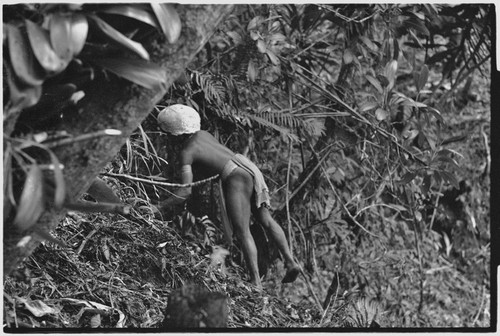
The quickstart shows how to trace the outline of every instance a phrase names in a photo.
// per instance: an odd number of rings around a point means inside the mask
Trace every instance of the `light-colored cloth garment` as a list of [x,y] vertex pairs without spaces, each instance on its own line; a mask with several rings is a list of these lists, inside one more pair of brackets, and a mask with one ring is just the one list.
[[221,217],[224,233],[227,241],[230,245],[232,243],[233,231],[231,223],[227,214],[226,205],[222,184],[233,171],[238,167],[243,169],[253,176],[254,184],[254,192],[255,204],[257,208],[260,208],[263,204],[268,207],[271,208],[269,190],[265,181],[262,173],[256,165],[242,154],[235,154],[232,159],[227,162],[220,175],[219,191],[220,195]]
[[231,160],[226,164],[221,174],[221,181],[224,181],[237,166],[243,169],[251,175],[252,175],[254,182],[255,204],[258,209],[262,204],[266,204],[270,209],[271,205],[270,200],[269,190],[267,186],[262,173],[256,165],[246,157],[241,154],[235,154]]

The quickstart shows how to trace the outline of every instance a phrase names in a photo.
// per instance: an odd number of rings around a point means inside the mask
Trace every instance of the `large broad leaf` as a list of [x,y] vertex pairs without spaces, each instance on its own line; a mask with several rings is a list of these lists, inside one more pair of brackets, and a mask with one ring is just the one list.
[[279,65],[280,62],[278,58],[275,53],[274,53],[270,50],[266,50],[266,53],[270,60],[274,65]]
[[33,52],[41,66],[51,75],[57,74],[65,69],[69,61],[60,58],[52,48],[48,31],[29,20],[25,20],[27,30],[29,39]]
[[256,16],[248,23],[247,28],[248,31],[255,30],[257,29],[262,22],[264,22],[264,18],[261,16]]
[[50,34],[50,40],[53,48],[56,54],[62,59],[69,61],[73,55],[71,39],[71,30],[72,20],[71,16],[58,13],[54,13],[51,17],[49,26]]
[[20,230],[25,230],[34,225],[44,210],[43,185],[43,177],[41,169],[35,164],[29,169],[20,199],[14,223]]
[[149,60],[149,54],[146,50],[141,44],[130,39],[124,35],[107,23],[95,15],[91,15],[90,17],[97,25],[101,31],[113,41],[126,48],[132,51],[138,55],[145,60]]
[[54,174],[55,185],[54,200],[55,207],[58,208],[62,207],[66,197],[66,187],[63,174],[61,167],[62,166],[59,161],[56,155],[51,151],[49,151],[53,168]]
[[429,71],[428,67],[424,64],[421,70],[418,74],[416,85],[417,85],[417,91],[420,92],[422,88],[424,88],[425,85],[428,79]]
[[398,60],[399,56],[400,49],[398,40],[395,37],[393,40],[393,50],[394,50],[393,54],[393,58],[394,60]]
[[253,61],[254,60],[249,60],[247,72],[249,81],[252,82],[253,82],[256,80],[257,76],[257,70],[255,65]]
[[179,16],[173,5],[169,4],[151,3],[151,6],[158,20],[163,32],[166,36],[168,41],[172,44],[176,42],[180,36],[181,30],[181,21]]
[[238,45],[243,43],[243,40],[240,34],[234,31],[233,31],[226,32],[226,34],[231,37],[231,38],[237,46]]
[[119,59],[102,58],[91,60],[96,64],[114,73],[119,76],[149,89],[156,89],[165,86],[166,78],[166,73],[162,68],[155,64],[139,60]]
[[458,181],[454,175],[446,171],[441,171],[440,174],[441,178],[445,181],[450,183],[451,185],[457,189],[461,189],[460,188]]
[[398,67],[398,63],[396,60],[392,60],[386,65],[384,73],[389,82],[388,86],[387,86],[389,90],[393,88],[395,83],[396,75]]
[[431,107],[427,107],[427,111],[433,115],[439,122],[444,123],[444,120],[440,112],[436,109]]
[[449,48],[445,50],[440,52],[435,53],[434,55],[427,59],[425,63],[431,65],[435,63],[440,62],[449,57],[450,57],[456,52],[457,48]]
[[18,79],[29,86],[37,86],[42,84],[45,78],[45,74],[43,70],[35,59],[35,57],[29,45],[27,40],[19,28],[6,23],[5,27],[7,31],[9,49],[10,61],[13,70]]
[[375,78],[369,75],[366,75],[366,79],[375,87],[377,91],[381,94],[383,93],[383,89],[382,86],[379,81]]
[[413,180],[416,176],[416,173],[414,172],[408,172],[407,171],[401,179],[402,180],[396,181],[397,186],[398,185],[404,185],[408,183]]
[[125,16],[145,23],[154,27],[160,29],[158,22],[155,17],[152,13],[144,9],[139,6],[133,5],[115,5],[113,6],[107,7],[98,11],[105,13]]
[[31,86],[20,82],[14,74],[12,70],[10,64],[4,62],[4,68],[6,72],[7,82],[9,89],[9,110],[19,110],[35,105],[39,100],[41,96],[42,92],[42,85]]
[[364,36],[359,36],[360,39],[371,51],[376,52],[377,52],[378,48],[376,44],[369,39],[368,37]]
[[71,38],[73,57],[79,54],[83,48],[87,38],[88,30],[88,22],[85,16],[81,14],[72,14],[71,31]]
[[35,317],[40,317],[53,314],[53,315],[57,314],[58,311],[54,308],[49,306],[42,301],[40,300],[29,300],[21,297],[17,297],[16,300],[17,300],[21,303],[23,303],[25,308],[31,312]]
[[261,53],[265,53],[267,48],[266,43],[261,39],[259,39],[256,44],[257,46],[258,51]]
[[367,101],[367,102],[362,103],[359,108],[359,112],[364,112],[372,110],[379,107],[379,104],[376,102],[371,102]]
[[426,36],[428,36],[431,34],[425,25],[424,21],[423,21],[416,16],[415,13],[409,13],[414,15],[412,16],[402,22],[403,26],[408,29],[414,29],[416,32]]
[[377,108],[375,112],[376,119],[380,121],[381,121],[385,120],[388,116],[389,115],[387,111],[381,108]]
[[351,50],[349,49],[345,49],[343,55],[343,63],[347,65],[352,63],[355,57]]

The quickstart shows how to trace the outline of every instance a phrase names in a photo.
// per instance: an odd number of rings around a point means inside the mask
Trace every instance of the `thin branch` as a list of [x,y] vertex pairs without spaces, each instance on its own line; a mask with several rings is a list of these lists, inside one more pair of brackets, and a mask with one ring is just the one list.
[[385,207],[390,208],[397,211],[402,211],[402,210],[397,208],[397,207],[387,204],[371,204],[359,210],[354,217],[358,217],[362,212],[370,208],[375,207]]
[[[326,159],[332,150],[331,146],[325,153],[321,159],[320,159],[316,165],[311,171],[307,177],[303,180],[301,184],[297,187],[295,189],[290,196],[288,201],[291,201],[306,184],[320,166],[322,162]],[[286,205],[287,204],[283,204],[278,207],[277,211],[281,211]]]
[[484,296],[485,291],[485,287],[484,285],[482,286],[481,301],[480,306],[474,319],[472,323],[472,327],[474,327],[479,317],[483,306],[484,300],[485,294]]
[[105,136],[114,136],[121,135],[122,131],[114,129],[107,129],[99,131],[80,135],[76,137],[72,137],[45,143],[48,148],[52,148],[61,146],[75,143],[76,142],[83,141],[98,137]]
[[140,178],[125,174],[106,173],[102,175],[113,177],[118,177],[125,178],[129,180],[140,182],[156,185],[169,187],[180,188],[185,188],[198,186],[218,178],[219,176],[220,175],[215,175],[211,177],[198,181],[188,184],[169,183],[150,180]]
[[435,202],[433,213],[431,219],[430,225],[429,226],[429,230],[432,230],[433,225],[436,215],[438,207],[441,194],[442,188],[444,184],[444,181],[441,181],[438,194],[437,195]]
[[289,156],[288,164],[286,180],[286,209],[288,225],[288,239],[290,252],[291,252],[293,256],[293,246],[291,232],[292,232],[291,227],[290,213],[289,204],[289,198],[290,176],[291,165],[292,153],[292,141],[293,140],[289,139],[289,147],[288,158]]
[[410,209],[412,214],[413,220],[412,222],[415,236],[415,243],[417,255],[418,260],[419,264],[420,280],[419,278],[420,293],[419,304],[417,310],[418,315],[420,315],[423,307],[424,295],[424,279],[425,275],[423,270],[422,257],[420,247],[420,241],[419,237],[420,229],[418,226],[418,223],[415,212],[415,202],[411,193],[406,193],[407,200],[410,205]]
[[322,171],[330,186],[336,198],[344,211],[351,220],[364,231],[370,235],[378,238],[381,239],[381,237],[369,231],[356,220],[351,214],[343,202],[340,196],[335,189],[325,169],[321,166]]
[[484,130],[485,123],[481,127],[481,133],[483,137],[485,147],[487,158],[486,168],[485,171],[486,175],[488,175],[490,174],[491,156],[490,152],[490,148],[488,144],[488,138]]
[[93,229],[85,238],[82,242],[77,251],[76,252],[77,255],[80,255],[84,248],[86,244],[92,236],[96,233],[97,233],[98,229]]

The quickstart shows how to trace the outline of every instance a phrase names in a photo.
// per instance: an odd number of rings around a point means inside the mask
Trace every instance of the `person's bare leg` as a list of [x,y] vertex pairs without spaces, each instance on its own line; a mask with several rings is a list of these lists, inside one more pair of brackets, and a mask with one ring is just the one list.
[[243,171],[238,172],[234,171],[223,184],[223,186],[228,216],[242,245],[243,253],[249,270],[251,281],[257,288],[262,289],[262,286],[258,270],[257,253],[255,242],[251,234],[250,227],[251,205],[250,200],[253,190],[253,182],[252,177]]
[[273,219],[269,211],[265,206],[261,206],[257,211],[257,218],[277,245],[280,251],[285,259],[285,266],[287,270],[286,274],[282,281],[284,283],[293,282],[297,277],[300,271],[298,264],[294,261],[287,243],[286,237],[284,232],[280,225]]

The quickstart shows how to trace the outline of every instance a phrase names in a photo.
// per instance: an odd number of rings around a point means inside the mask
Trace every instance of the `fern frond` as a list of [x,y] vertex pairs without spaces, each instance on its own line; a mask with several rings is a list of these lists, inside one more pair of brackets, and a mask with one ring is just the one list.
[[296,134],[292,133],[292,130],[289,129],[285,127],[280,126],[273,122],[261,117],[257,115],[249,114],[244,115],[249,119],[261,125],[262,126],[273,129],[290,138],[295,141],[296,141],[300,140]]
[[257,113],[255,115],[272,123],[277,126],[295,130],[300,128],[310,134],[317,136],[321,135],[324,131],[324,123],[319,122],[318,118],[310,117],[303,117],[306,115],[298,116],[291,113],[275,111],[270,111],[268,110]]
[[348,310],[348,314],[347,318],[349,325],[360,328],[369,328],[372,324],[379,316],[382,313],[381,310],[380,304],[373,300],[370,300],[366,298],[362,298],[357,300],[355,304],[350,306]]
[[199,88],[199,90],[203,92],[205,100],[209,103],[218,106],[231,102],[234,96],[237,94],[236,85],[232,79],[226,76],[219,75],[215,75],[209,72],[204,73],[193,71],[192,74],[192,78]]

